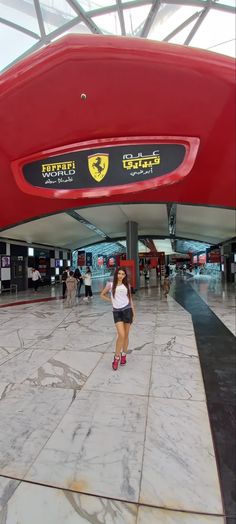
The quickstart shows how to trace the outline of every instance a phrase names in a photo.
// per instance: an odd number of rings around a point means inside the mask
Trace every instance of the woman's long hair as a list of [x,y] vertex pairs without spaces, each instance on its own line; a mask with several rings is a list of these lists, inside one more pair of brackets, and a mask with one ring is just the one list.
[[125,286],[127,289],[127,295],[129,299],[129,301],[131,301],[131,297],[130,286],[128,281],[128,277],[127,270],[124,268],[126,267],[117,267],[114,274],[113,281],[112,294],[114,298],[118,281],[118,273],[120,270],[124,272],[125,274],[125,276],[122,282]]

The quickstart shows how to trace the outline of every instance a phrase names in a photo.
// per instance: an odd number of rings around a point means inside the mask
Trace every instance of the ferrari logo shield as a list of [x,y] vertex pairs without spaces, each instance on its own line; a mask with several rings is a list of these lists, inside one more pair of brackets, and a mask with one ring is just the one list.
[[88,165],[89,171],[92,176],[97,182],[101,182],[105,176],[108,170],[109,164],[109,154],[96,154],[88,156]]

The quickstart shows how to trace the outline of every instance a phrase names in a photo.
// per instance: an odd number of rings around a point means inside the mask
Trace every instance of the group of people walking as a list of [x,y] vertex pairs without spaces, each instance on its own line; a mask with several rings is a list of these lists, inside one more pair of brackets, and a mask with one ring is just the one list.
[[84,274],[83,275],[78,267],[75,271],[70,270],[70,268],[66,267],[62,275],[62,288],[63,298],[66,298],[66,306],[73,306],[75,302],[76,296],[80,297],[81,288],[84,283],[85,287],[85,295],[84,300],[87,301],[93,297],[92,288],[92,274],[91,270],[88,265]]

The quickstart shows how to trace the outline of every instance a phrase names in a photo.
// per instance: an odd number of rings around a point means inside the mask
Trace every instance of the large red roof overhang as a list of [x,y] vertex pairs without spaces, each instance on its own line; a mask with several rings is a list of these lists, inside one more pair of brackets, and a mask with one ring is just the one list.
[[[1,128],[0,151],[0,185],[1,228],[6,228],[17,223],[68,209],[101,204],[125,202],[173,202],[224,207],[235,207],[235,65],[233,59],[220,55],[195,49],[140,39],[86,35],[69,35],[23,60],[0,77],[0,114]],[[48,151],[60,152],[75,150],[79,143],[113,143],[121,137],[128,139],[159,137],[187,137],[199,140],[199,147],[191,169],[184,177],[171,180],[164,185],[126,193],[125,189],[118,194],[95,192],[79,195],[56,195],[30,194],[21,187],[17,179],[17,171],[13,172],[13,166],[20,165],[22,159],[46,157]]]

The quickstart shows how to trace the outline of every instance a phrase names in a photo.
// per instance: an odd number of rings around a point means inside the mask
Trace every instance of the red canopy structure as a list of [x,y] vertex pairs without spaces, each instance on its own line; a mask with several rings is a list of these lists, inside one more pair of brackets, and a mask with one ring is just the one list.
[[[0,85],[0,114],[1,128],[0,151],[0,198],[1,216],[0,227],[4,229],[22,222],[77,207],[110,203],[144,203],[167,202],[186,203],[231,208],[235,206],[235,128],[233,116],[235,112],[235,81],[234,60],[228,57],[196,49],[140,39],[94,35],[68,35],[23,60],[1,76]],[[153,137],[176,137],[198,140],[198,147],[189,170],[183,177],[177,177],[162,185],[139,189],[137,183],[133,191],[127,192],[124,184],[116,194],[105,190],[86,192],[79,196],[74,192],[47,194],[42,191],[37,194],[27,192],[20,182],[22,176],[21,167],[24,159],[41,160],[47,157],[103,145],[114,147],[121,138],[129,145],[134,139],[138,143],[143,143],[142,136],[151,143]]]

